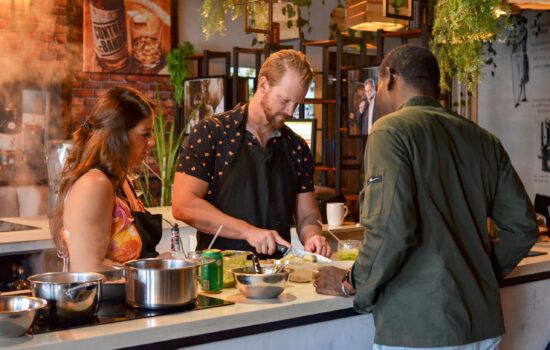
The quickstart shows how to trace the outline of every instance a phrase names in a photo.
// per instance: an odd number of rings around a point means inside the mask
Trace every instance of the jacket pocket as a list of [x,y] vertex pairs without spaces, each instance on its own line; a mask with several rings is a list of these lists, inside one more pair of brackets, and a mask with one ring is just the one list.
[[382,207],[384,191],[385,173],[384,169],[374,169],[374,171],[369,175],[365,181],[364,189],[362,190],[360,195],[361,205],[361,219],[367,219],[380,216]]

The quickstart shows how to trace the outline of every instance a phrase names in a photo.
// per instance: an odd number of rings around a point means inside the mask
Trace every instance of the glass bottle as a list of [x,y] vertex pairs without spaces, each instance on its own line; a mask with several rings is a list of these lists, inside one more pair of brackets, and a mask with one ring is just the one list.
[[90,13],[92,29],[92,33],[96,56],[100,66],[107,70],[118,70],[126,66],[128,61],[128,43],[126,21],[126,16],[124,0],[90,0]]
[[174,258],[182,259],[186,258],[186,256],[182,246],[179,230],[178,224],[177,223],[172,226],[171,231],[171,256]]

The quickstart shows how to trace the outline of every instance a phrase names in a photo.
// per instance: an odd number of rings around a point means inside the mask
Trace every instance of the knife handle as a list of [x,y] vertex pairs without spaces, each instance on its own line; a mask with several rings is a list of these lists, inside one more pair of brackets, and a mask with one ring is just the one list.
[[256,274],[263,274],[263,270],[261,266],[259,261],[259,257],[255,254],[253,254],[252,257],[253,267]]
[[284,255],[288,250],[288,249],[290,249],[285,246],[280,244],[276,244],[276,251]]

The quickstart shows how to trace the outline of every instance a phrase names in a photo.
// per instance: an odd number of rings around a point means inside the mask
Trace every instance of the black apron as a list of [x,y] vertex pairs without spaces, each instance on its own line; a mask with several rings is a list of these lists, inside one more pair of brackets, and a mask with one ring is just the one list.
[[[247,110],[247,105],[244,109],[242,138],[235,158],[229,166],[217,192],[210,197],[209,202],[228,215],[245,221],[259,228],[275,230],[284,240],[291,241],[290,231],[298,187],[298,181],[290,153],[288,144],[285,136],[278,138],[271,148],[264,148],[258,145],[248,145],[246,128]],[[211,248],[226,250],[240,250],[256,252],[254,248],[245,240],[235,240],[222,237],[218,237]],[[214,236],[198,231],[197,236],[197,250],[206,249]],[[283,256],[279,253],[269,256],[260,254],[260,258],[279,258]]]
[[[141,259],[158,257],[159,253],[155,250],[162,237],[162,214],[150,214],[143,206],[142,211],[137,211],[130,209],[134,220],[134,224],[141,238],[142,243],[142,247],[139,258]],[[131,182],[127,180],[128,185],[136,199],[140,201]],[[131,208],[130,204],[127,205]],[[122,191],[123,195],[124,191]],[[128,198],[127,201],[129,203]]]

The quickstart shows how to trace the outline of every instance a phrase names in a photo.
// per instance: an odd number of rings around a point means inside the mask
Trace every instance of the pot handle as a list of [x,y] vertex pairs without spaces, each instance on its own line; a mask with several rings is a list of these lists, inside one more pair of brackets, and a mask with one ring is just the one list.
[[83,283],[65,290],[64,293],[69,299],[73,300],[77,299],[80,290],[87,288],[91,286],[99,285],[98,292],[98,297],[100,297],[101,291],[101,281],[92,281],[94,282],[89,282]]

